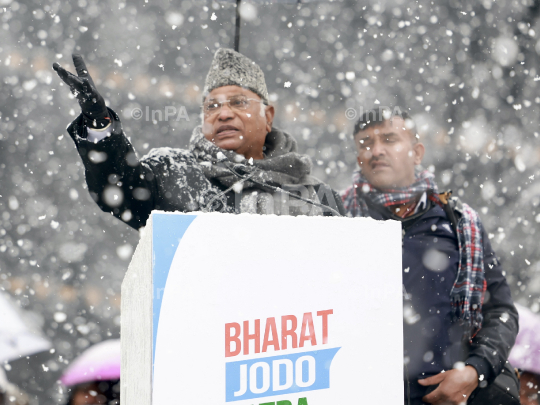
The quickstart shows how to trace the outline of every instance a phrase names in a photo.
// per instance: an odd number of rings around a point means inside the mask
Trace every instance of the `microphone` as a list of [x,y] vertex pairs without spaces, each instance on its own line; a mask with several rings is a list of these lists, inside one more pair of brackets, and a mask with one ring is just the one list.
[[253,167],[249,167],[243,164],[234,164],[232,170],[233,170],[237,173],[244,176],[251,174],[253,171]]

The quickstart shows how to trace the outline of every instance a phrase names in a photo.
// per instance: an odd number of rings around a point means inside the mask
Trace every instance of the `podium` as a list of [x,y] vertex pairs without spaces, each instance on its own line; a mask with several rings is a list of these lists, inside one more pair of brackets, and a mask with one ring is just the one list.
[[122,347],[121,392],[122,402],[131,405],[205,404],[266,405],[315,405],[377,403],[397,404],[403,402],[403,364],[401,226],[398,222],[357,218],[268,216],[243,214],[199,213],[182,214],[154,211],[151,216],[128,269],[122,287],[121,343]]

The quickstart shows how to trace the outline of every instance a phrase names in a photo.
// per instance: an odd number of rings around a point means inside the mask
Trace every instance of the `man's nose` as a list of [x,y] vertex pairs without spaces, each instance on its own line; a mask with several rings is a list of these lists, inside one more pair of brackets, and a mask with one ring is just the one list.
[[222,121],[228,120],[229,119],[234,118],[234,113],[228,103],[225,103],[221,106],[218,119]]
[[382,142],[381,142],[377,140],[373,142],[371,150],[373,156],[379,156],[384,154],[386,150]]

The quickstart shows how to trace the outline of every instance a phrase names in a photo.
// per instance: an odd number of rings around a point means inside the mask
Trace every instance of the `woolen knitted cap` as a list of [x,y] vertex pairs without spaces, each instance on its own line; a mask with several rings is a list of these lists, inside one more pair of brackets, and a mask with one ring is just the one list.
[[213,90],[217,88],[230,85],[234,85],[251,90],[262,98],[265,103],[268,103],[268,93],[263,72],[261,68],[255,62],[243,55],[231,49],[221,48],[216,51],[210,70],[206,78],[203,96],[204,98]]

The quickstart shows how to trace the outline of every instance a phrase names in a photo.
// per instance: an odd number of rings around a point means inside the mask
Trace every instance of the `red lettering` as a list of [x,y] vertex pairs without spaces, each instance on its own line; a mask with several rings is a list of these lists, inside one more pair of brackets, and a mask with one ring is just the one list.
[[322,322],[323,340],[323,344],[327,344],[328,342],[328,315],[334,314],[332,309],[329,310],[319,311],[317,313],[318,316],[322,316]]
[[[287,349],[287,336],[290,336],[292,340],[292,348],[297,348],[297,336],[296,332],[297,326],[297,318],[293,315],[289,315],[287,316],[282,316],[281,320],[282,350]],[[286,326],[288,321],[291,321],[291,327],[290,329]]]
[[[266,353],[270,347],[275,351],[299,348],[304,347],[307,341],[312,346],[317,346],[317,341],[312,312],[303,313],[301,329],[299,334],[297,333],[298,321],[296,315],[286,315],[281,317],[281,345],[280,342],[275,317],[271,317],[266,319],[263,342],[262,340],[262,352]],[[239,323],[229,323],[225,324],[225,357],[233,357],[242,353],[246,355],[250,354],[250,341],[253,341],[254,353],[261,353],[261,324],[260,319],[255,319],[253,322],[254,331],[250,334],[250,321],[243,321],[243,324]],[[329,326],[329,315],[333,315],[333,309],[317,311],[316,315],[322,317],[322,344],[328,344]]]
[[243,342],[244,346],[243,353],[245,355],[249,354],[249,341],[252,340],[254,341],[255,349],[255,353],[260,353],[260,319],[255,319],[255,330],[254,334],[249,335],[249,321],[243,321]]
[[[225,357],[231,357],[235,356],[239,354],[241,350],[241,342],[239,338],[240,337],[241,329],[240,325],[237,323],[226,323],[225,326]],[[234,351],[231,350],[231,345],[234,341],[235,347]],[[234,329],[235,331],[234,335],[231,335],[231,329]]]
[[[299,343],[299,347],[304,347],[304,342],[309,340],[312,346],[317,345],[315,333],[312,316],[311,312],[304,314],[302,324],[300,338]],[[310,330],[307,336],[306,334],[306,329]]]
[[[274,316],[267,319],[265,328],[265,332],[263,341],[262,352],[266,352],[268,346],[273,346],[275,351],[280,350],[276,324]],[[270,341],[269,336],[271,332],[272,338]]]

